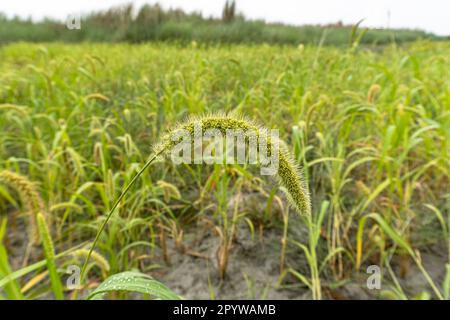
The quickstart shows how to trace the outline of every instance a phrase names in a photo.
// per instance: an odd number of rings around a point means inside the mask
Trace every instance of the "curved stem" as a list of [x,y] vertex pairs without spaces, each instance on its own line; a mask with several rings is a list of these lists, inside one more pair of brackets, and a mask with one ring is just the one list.
[[157,157],[162,151],[158,153],[153,155],[145,164],[141,169],[133,178],[120,195],[109,212],[106,218],[101,225],[98,231],[90,249],[87,256],[81,271],[80,278],[80,283],[82,283],[87,266],[92,253],[98,241],[101,234],[105,228],[112,215],[122,200],[129,190],[135,183],[143,173]]

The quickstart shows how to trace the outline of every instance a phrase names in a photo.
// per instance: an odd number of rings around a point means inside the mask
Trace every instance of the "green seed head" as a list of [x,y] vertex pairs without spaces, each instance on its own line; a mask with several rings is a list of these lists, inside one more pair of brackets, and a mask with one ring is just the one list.
[[286,145],[279,139],[271,136],[266,128],[262,127],[247,119],[234,115],[214,114],[201,117],[192,117],[181,123],[162,138],[160,143],[154,149],[154,154],[159,155],[166,155],[181,139],[177,140],[177,133],[182,130],[188,131],[192,139],[194,139],[194,134],[195,126],[199,125],[203,132],[209,129],[218,129],[223,135],[228,130],[243,130],[248,133],[256,133],[258,140],[264,140],[267,144],[267,152],[270,154],[275,143],[278,145],[279,167],[277,172],[279,183],[287,195],[290,202],[299,214],[310,215],[311,211],[310,199],[308,191],[304,183],[301,172]]
[[44,207],[44,203],[41,197],[36,189],[35,185],[25,177],[13,172],[6,170],[2,170],[4,171],[0,171],[0,182],[6,185],[11,188],[15,189],[19,194],[26,208],[29,212],[30,216],[30,240],[35,244],[39,242],[39,233],[37,227],[36,217],[39,212],[45,212]]

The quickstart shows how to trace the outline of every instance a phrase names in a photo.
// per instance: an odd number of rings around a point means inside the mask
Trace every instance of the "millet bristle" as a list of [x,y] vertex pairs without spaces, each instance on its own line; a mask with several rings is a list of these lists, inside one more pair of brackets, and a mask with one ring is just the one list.
[[[279,168],[277,173],[279,178],[279,184],[284,188],[290,202],[298,213],[310,216],[311,212],[310,196],[305,186],[301,172],[286,145],[279,139],[272,137],[267,129],[245,118],[234,115],[214,114],[200,117],[192,117],[181,123],[162,138],[160,143],[154,149],[154,153],[160,155],[166,154],[179,142],[174,137],[178,130],[187,130],[193,139],[195,124],[200,124],[202,131],[210,129],[218,129],[224,135],[228,129],[250,131],[254,131],[258,139],[266,139],[268,152],[270,153],[274,142],[278,143],[279,149]],[[277,139],[277,141],[272,140]]]
[[29,212],[30,216],[30,222],[29,227],[30,231],[30,241],[34,244],[39,243],[39,233],[38,231],[36,217],[39,212],[45,212],[44,207],[44,203],[36,188],[34,183],[31,182],[25,177],[16,173],[6,170],[2,170],[4,171],[0,171],[0,182],[16,190],[19,194],[25,206]]

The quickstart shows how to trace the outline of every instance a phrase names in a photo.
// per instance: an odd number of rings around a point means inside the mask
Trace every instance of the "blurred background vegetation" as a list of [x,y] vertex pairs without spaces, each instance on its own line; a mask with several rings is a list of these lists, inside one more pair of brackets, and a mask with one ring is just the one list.
[[[201,13],[187,13],[179,9],[164,10],[160,5],[147,5],[137,8],[131,4],[115,7],[102,11],[94,12],[81,17],[81,30],[68,30],[65,21],[46,19],[42,21],[34,21],[17,17],[9,18],[5,15],[0,13],[0,44],[18,41],[45,42],[52,41],[75,42],[85,41],[102,42],[130,42],[135,43],[149,41],[208,42],[229,43],[257,43],[280,44],[321,43],[327,45],[346,45],[351,37],[353,28],[340,22],[327,25],[314,25],[296,26],[281,24],[267,23],[263,21],[247,20],[244,16],[236,11],[236,5],[234,1],[226,1],[221,18],[204,17]],[[423,39],[443,39],[435,35],[420,30],[398,29],[367,29],[361,40],[361,44],[384,44],[393,42],[400,43]]]

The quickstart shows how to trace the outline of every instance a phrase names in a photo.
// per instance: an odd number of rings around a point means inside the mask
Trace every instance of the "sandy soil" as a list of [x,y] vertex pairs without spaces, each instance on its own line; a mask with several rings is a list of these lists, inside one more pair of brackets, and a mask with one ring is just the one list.
[[[280,273],[280,256],[282,231],[281,226],[265,229],[261,236],[257,234],[253,240],[246,223],[241,223],[238,228],[237,237],[230,255],[227,271],[227,277],[221,281],[218,276],[217,255],[220,238],[209,229],[198,225],[192,225],[186,228],[183,243],[185,247],[184,252],[175,248],[174,241],[168,240],[168,252],[170,259],[170,265],[165,264],[160,248],[155,252],[159,258],[149,262],[162,266],[150,272],[153,276],[186,299],[236,299],[311,299],[309,290],[293,277],[287,277],[282,286],[278,285]],[[368,290],[366,282],[369,275],[364,272],[366,265],[360,273],[354,275],[339,287],[328,286],[325,276],[322,280],[325,299],[379,299],[382,291],[392,287],[392,280],[386,275],[383,280],[381,290]],[[439,287],[445,276],[446,251],[444,247],[434,246],[420,250],[424,266]],[[403,277],[397,277],[406,295],[411,298],[426,291],[431,295],[432,291],[419,269],[410,261],[408,270]],[[12,267],[15,271],[22,267],[27,241],[25,232],[15,232],[7,235],[6,241]],[[308,276],[308,267],[302,252],[291,247],[287,253],[287,265]],[[297,219],[291,219],[289,230],[289,238],[306,243],[306,230]],[[42,251],[36,246],[31,253],[29,264],[42,258]],[[400,269],[400,261],[394,259],[392,263],[393,269],[397,275],[402,273]],[[15,230],[26,230],[22,220],[18,218]]]

